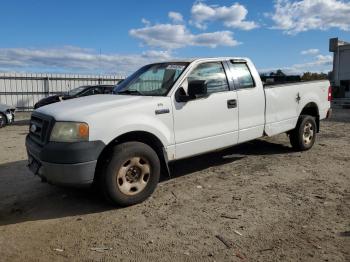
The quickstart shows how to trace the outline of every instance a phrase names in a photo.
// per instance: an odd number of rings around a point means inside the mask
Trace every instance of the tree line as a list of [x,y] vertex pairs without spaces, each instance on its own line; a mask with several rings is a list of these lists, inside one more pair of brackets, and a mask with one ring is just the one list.
[[306,72],[300,75],[288,75],[284,73],[281,69],[279,69],[274,72],[267,73],[261,74],[261,77],[265,79],[271,77],[271,78],[280,79],[289,78],[298,79],[296,78],[301,79],[298,81],[304,81],[321,80],[325,80],[329,79],[329,75],[324,73]]

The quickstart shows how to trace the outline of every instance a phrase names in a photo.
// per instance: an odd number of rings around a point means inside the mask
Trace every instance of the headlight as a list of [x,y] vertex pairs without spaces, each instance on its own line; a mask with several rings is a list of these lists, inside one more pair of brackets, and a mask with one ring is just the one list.
[[89,128],[88,124],[84,123],[70,122],[56,122],[50,136],[50,141],[59,142],[73,142],[88,141],[89,137]]

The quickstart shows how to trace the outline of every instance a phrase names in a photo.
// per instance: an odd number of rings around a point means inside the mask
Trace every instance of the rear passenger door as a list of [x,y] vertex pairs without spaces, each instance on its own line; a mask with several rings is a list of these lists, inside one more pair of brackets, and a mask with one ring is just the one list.
[[[239,121],[239,134],[238,141],[239,143],[251,140],[263,136],[265,117],[265,95],[261,81],[256,81],[253,79],[260,79],[256,71],[251,72],[249,65],[246,61],[238,60],[240,61],[231,60],[229,64],[235,87],[237,91]],[[254,72],[257,75],[253,75]]]

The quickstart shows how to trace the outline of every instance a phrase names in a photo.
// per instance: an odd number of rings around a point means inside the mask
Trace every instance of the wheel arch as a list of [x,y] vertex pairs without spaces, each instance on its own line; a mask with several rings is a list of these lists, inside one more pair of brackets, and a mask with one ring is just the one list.
[[314,102],[309,102],[304,106],[299,115],[299,116],[304,115],[309,115],[315,117],[315,119],[317,127],[317,132],[319,132],[320,128],[320,120],[319,109],[318,105]]
[[95,174],[95,180],[108,162],[108,160],[112,152],[114,146],[126,142],[140,142],[145,144],[151,147],[157,154],[161,164],[161,169],[162,173],[166,172],[167,175],[171,175],[170,174],[168,166],[168,162],[167,155],[165,151],[165,148],[161,140],[155,135],[149,132],[145,131],[131,131],[120,135],[115,138],[109,143],[107,144],[100,154],[97,160],[97,164]]

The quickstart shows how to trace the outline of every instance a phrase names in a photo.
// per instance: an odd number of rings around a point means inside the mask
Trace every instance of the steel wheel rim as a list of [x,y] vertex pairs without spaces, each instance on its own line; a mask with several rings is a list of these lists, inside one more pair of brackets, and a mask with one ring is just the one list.
[[303,138],[304,143],[307,145],[308,145],[312,142],[314,135],[314,129],[313,125],[309,122],[307,122],[304,127]]
[[150,180],[150,165],[146,158],[140,157],[131,157],[125,161],[119,170],[117,174],[116,183],[119,190],[124,194],[128,196],[132,196],[137,194],[144,190]]

